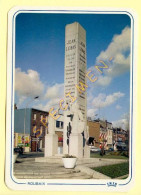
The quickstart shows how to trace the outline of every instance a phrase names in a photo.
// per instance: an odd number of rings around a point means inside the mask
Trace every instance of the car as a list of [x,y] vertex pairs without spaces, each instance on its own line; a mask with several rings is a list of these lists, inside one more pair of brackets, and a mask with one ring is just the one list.
[[118,151],[126,151],[127,149],[127,145],[123,142],[118,142],[117,145],[118,146],[116,146]]
[[93,152],[100,152],[101,150],[101,149],[94,146],[88,146],[90,147],[90,151]]
[[114,151],[114,148],[109,148],[108,151]]
[[23,154],[23,148],[21,147],[16,147],[18,148],[14,148],[14,152],[16,153]]

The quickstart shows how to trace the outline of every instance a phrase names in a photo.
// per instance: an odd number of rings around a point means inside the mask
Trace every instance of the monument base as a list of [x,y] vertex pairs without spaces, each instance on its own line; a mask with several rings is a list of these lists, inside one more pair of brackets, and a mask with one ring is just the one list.
[[58,136],[55,134],[47,134],[45,137],[45,149],[44,156],[47,157],[53,156],[58,153]]
[[88,145],[87,144],[84,148],[84,158],[90,158],[90,149]]
[[81,134],[76,134],[72,133],[70,134],[69,145],[69,155],[73,155],[77,157],[78,158],[83,158],[83,138]]

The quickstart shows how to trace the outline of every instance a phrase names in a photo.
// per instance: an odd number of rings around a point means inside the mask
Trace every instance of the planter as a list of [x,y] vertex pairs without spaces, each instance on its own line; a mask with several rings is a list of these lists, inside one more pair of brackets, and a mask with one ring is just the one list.
[[70,169],[75,167],[77,159],[78,158],[62,158],[63,162],[65,168],[70,168]]

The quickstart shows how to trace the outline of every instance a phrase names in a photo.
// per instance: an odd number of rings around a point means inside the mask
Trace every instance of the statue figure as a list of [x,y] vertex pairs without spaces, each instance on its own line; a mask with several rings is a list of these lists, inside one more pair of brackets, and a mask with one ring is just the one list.
[[[69,135],[69,139],[68,141],[68,136],[65,138],[67,138],[66,140],[68,145],[67,150],[68,148],[68,153],[76,156],[80,158],[84,157],[89,158],[90,154],[90,148],[87,146],[88,142],[89,134],[88,136],[88,131],[87,122],[78,106],[77,101],[74,105],[70,104],[69,110],[67,112],[67,118],[69,118],[69,120],[67,122],[67,127],[69,127],[68,125],[70,124],[71,128],[71,131],[69,131],[69,128],[67,128],[67,135]],[[70,132],[70,134],[68,133]]]
[[89,133],[88,133],[89,131],[88,130],[87,121],[84,120],[84,117],[80,109],[79,108],[77,102],[76,104],[70,105],[70,112],[73,116],[72,125],[72,132],[74,133],[78,133],[82,134],[83,138],[85,139],[84,142],[87,142],[89,138]]

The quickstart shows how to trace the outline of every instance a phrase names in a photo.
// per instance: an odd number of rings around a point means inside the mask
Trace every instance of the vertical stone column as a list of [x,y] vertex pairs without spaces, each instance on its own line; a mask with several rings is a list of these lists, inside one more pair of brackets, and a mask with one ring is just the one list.
[[55,126],[56,122],[53,118],[49,116],[48,123],[48,132],[50,133],[46,134],[45,139],[45,151],[44,156],[46,157],[53,156],[58,153],[58,135],[55,134]]
[[70,121],[70,118],[68,117],[67,116],[71,113],[67,111],[64,111],[64,125],[63,138],[63,154],[68,154],[68,150],[67,139],[67,127]]
[[73,155],[77,157],[78,158],[83,158],[83,138],[81,134],[79,133],[74,134],[76,133],[72,133],[70,136],[69,152],[70,155]]
[[73,114],[72,127],[72,131],[70,135],[69,146],[69,154],[72,155],[77,156],[75,157],[82,158],[83,156],[83,138],[81,132],[78,130],[81,128],[80,125],[79,112],[78,108],[78,104],[76,103],[72,105],[71,110]]
[[[87,105],[86,103],[87,99],[86,92],[82,93],[81,88],[79,91],[80,83],[86,84],[86,66],[87,68],[86,61],[86,32],[84,28],[77,22],[74,22],[74,23],[66,25],[65,32],[65,72],[64,70],[65,75],[64,88],[64,92],[65,102],[70,104],[73,103],[72,107],[74,107],[70,111],[73,115],[73,119],[71,123],[72,128],[71,133],[69,139],[69,149],[68,151],[67,140],[67,127],[69,123],[70,122],[68,118],[64,117],[64,133],[63,152],[64,154],[69,152],[70,155],[74,155],[80,158],[85,157],[83,156],[88,156],[88,150],[87,145],[85,149],[84,146],[84,140],[82,134],[83,131],[85,131],[85,124],[83,124],[87,122]],[[66,116],[66,112],[65,110],[64,114]],[[69,93],[71,95],[65,95]],[[84,137],[85,139],[85,135],[84,133]]]
[[84,136],[86,140],[84,150],[84,158],[90,158],[90,149],[87,143],[89,136],[89,126],[88,128],[87,124],[86,122],[84,132]]

